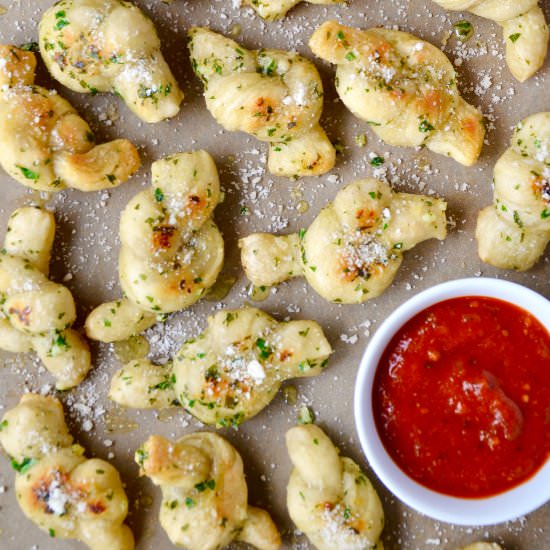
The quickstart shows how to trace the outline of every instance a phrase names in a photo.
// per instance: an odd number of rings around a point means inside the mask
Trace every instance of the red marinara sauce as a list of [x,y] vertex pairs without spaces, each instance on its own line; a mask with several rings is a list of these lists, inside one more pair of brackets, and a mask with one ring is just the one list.
[[373,387],[373,412],[378,432],[387,451],[399,467],[410,477],[432,490],[457,497],[485,497],[500,493],[519,484],[533,475],[550,456],[550,335],[543,325],[529,313],[509,303],[487,297],[461,297],[438,303],[420,312],[403,326],[388,345],[378,366]]

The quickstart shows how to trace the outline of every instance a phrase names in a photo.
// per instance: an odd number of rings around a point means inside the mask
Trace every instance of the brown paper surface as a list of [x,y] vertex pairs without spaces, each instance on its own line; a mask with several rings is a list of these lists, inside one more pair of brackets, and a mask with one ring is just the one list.
[[[490,527],[459,527],[434,521],[414,512],[391,495],[375,477],[361,451],[355,431],[352,406],[356,370],[365,347],[378,325],[395,307],[418,292],[443,281],[466,276],[492,276],[519,282],[550,298],[549,254],[526,274],[501,271],[482,263],[477,256],[474,232],[477,211],[492,201],[492,166],[509,144],[512,126],[527,115],[550,109],[550,59],[538,75],[522,85],[514,80],[505,64],[500,30],[497,25],[471,15],[447,14],[432,2],[420,0],[352,0],[348,5],[320,6],[301,4],[280,22],[265,22],[249,9],[239,9],[232,0],[138,0],[138,4],[152,17],[159,31],[165,55],[187,97],[177,118],[151,126],[138,120],[115,96],[102,95],[94,97],[71,92],[52,80],[40,63],[37,84],[57,89],[76,106],[95,131],[99,142],[125,136],[138,145],[144,166],[129,182],[111,191],[87,194],[64,190],[49,201],[58,223],[52,272],[56,281],[65,279],[79,306],[79,326],[92,307],[120,295],[117,272],[119,214],[131,196],[149,184],[149,163],[169,153],[204,148],[214,156],[226,197],[214,215],[224,235],[227,254],[222,277],[237,277],[235,285],[221,303],[202,301],[147,333],[154,360],[165,361],[183,341],[202,330],[207,316],[221,306],[237,307],[248,300],[246,280],[241,270],[236,239],[255,231],[291,232],[307,227],[319,211],[347,183],[369,174],[387,178],[398,190],[436,194],[448,200],[452,226],[445,242],[429,241],[408,252],[393,285],[380,297],[357,306],[331,305],[315,294],[301,278],[280,285],[264,302],[254,304],[279,318],[316,319],[323,327],[336,352],[321,377],[288,383],[299,390],[296,405],[285,403],[282,391],[263,412],[236,430],[221,431],[242,454],[247,475],[250,503],[267,508],[284,534],[284,548],[310,548],[306,538],[295,531],[286,511],[285,498],[290,466],[284,443],[285,431],[294,424],[299,407],[307,403],[335,443],[366,470],[383,499],[386,518],[384,540],[386,549],[452,549],[478,539],[499,541],[508,550],[548,550],[550,546],[550,504],[517,521]],[[266,146],[248,135],[225,132],[205,109],[201,85],[189,66],[185,34],[192,25],[204,25],[233,36],[247,47],[294,48],[313,60],[306,42],[315,28],[331,17],[362,28],[384,25],[409,31],[443,48],[452,60],[458,59],[459,87],[469,101],[480,107],[488,119],[487,141],[479,163],[470,169],[428,151],[392,147],[379,141],[366,124],[352,116],[337,98],[333,85],[334,68],[315,60],[324,80],[326,101],[322,122],[332,140],[344,146],[333,171],[325,176],[292,181],[266,173]],[[79,387],[61,395],[73,434],[89,455],[108,459],[120,470],[130,501],[129,522],[141,550],[173,547],[157,521],[161,492],[146,479],[138,477],[132,453],[153,432],[175,438],[203,427],[181,409],[159,414],[153,411],[117,410],[106,396],[111,375],[121,366],[109,345],[92,344],[94,369]],[[4,453],[0,458],[0,548],[8,550],[84,548],[77,542],[52,539],[24,517],[17,504],[13,487],[14,474]],[[0,358],[0,413],[15,405],[24,391],[54,392],[52,378],[32,356],[1,353]],[[37,25],[49,0],[0,0],[6,11],[0,18],[0,42],[18,44],[37,40]],[[0,171],[0,233],[2,239],[8,215],[37,196]],[[462,47],[452,35],[453,23],[465,17],[474,25],[475,35]],[[379,170],[369,164],[371,154],[385,156],[385,165]],[[359,147],[354,137],[365,134],[367,146]],[[550,17],[550,1],[540,2]]]

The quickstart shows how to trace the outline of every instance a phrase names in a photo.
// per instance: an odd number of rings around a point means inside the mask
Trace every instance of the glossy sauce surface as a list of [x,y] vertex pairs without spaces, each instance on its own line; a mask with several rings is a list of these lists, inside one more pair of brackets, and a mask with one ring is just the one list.
[[399,467],[413,479],[432,490],[458,497],[483,497],[497,494],[518,484],[532,476],[550,456],[550,335],[538,320],[525,311],[509,303],[486,297],[461,297],[438,303],[419,313],[401,328],[386,348],[375,375],[373,394],[373,411],[378,432],[386,449]]

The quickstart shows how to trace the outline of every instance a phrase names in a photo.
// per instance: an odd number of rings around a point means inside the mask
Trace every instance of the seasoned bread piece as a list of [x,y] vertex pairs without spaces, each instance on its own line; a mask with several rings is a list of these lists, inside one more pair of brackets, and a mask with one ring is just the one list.
[[370,549],[382,550],[382,543],[379,539],[384,525],[384,514],[381,502],[372,484],[353,460],[339,455],[339,451],[324,432],[316,425],[308,424],[291,428],[286,435],[287,448],[293,467],[287,489],[287,507],[291,518],[298,528],[305,533],[318,550],[343,550]]
[[15,491],[19,503],[24,514],[51,537],[62,539],[76,539],[85,543],[93,550],[134,550],[134,539],[130,530],[124,523],[128,510],[128,501],[118,471],[109,463],[100,459],[85,459],[83,447],[74,443],[65,422],[61,403],[55,398],[30,393],[23,396],[16,407],[6,412],[0,425],[0,443],[11,458],[13,466],[16,470]]
[[309,44],[314,54],[323,59],[337,65],[336,76],[336,88],[341,99],[352,113],[369,123],[376,134],[383,140],[392,145],[415,147],[424,146],[434,152],[448,156],[467,166],[475,164],[481,152],[485,132],[481,113],[460,96],[456,83],[457,77],[451,62],[438,48],[408,33],[381,28],[371,29],[364,31],[342,25],[334,21],[328,21],[319,27],[311,37]]
[[248,491],[240,455],[224,438],[213,433],[199,432],[182,437],[175,443],[157,435],[152,436],[137,450],[135,458],[140,467],[140,475],[148,475],[154,484],[161,487],[163,497],[159,515],[160,522],[173,544],[188,550],[217,550],[225,547],[233,541],[243,541],[260,550],[277,550],[281,543],[277,528],[266,511],[248,505]]
[[189,47],[193,68],[204,84],[206,106],[216,120],[228,131],[244,131],[269,144],[268,169],[275,175],[291,177],[320,175],[329,171],[335,164],[335,150],[319,123],[323,105],[323,89],[321,79],[313,63],[297,54],[271,49],[251,51],[232,40],[205,28],[196,27],[189,30]]
[[378,296],[391,284],[402,261],[403,253],[422,241],[433,238],[443,240],[446,236],[446,204],[443,200],[420,195],[393,192],[387,184],[372,178],[355,181],[337,193],[334,201],[324,208],[306,231],[280,237],[264,233],[249,235],[239,241],[242,265],[250,281],[257,286],[267,286],[277,284],[291,277],[304,276],[317,292],[327,300],[339,303],[359,303]]
[[23,207],[13,211],[8,221],[8,226],[0,259],[0,349],[16,353],[35,351],[47,369],[55,376],[57,389],[63,390],[71,388],[80,383],[91,368],[90,353],[86,341],[75,331],[70,328],[76,318],[76,307],[70,291],[64,286],[48,279],[50,255],[55,233],[55,221],[52,213],[41,208]]
[[186,308],[198,301],[207,289],[214,284],[223,264],[224,246],[222,237],[212,218],[213,211],[220,199],[218,172],[212,158],[205,150],[175,154],[152,163],[152,187],[139,193],[132,198],[122,213],[120,223],[121,249],[119,259],[119,277],[125,297],[120,300],[103,304],[92,311],[86,321],[86,333],[92,339],[107,342],[123,340],[155,324],[157,316]]
[[313,321],[293,321],[280,323],[262,311],[248,306],[238,310],[223,310],[208,318],[208,326],[204,332],[184,344],[171,362],[163,366],[157,366],[144,359],[130,362],[115,375],[111,383],[110,398],[123,406],[145,408],[160,408],[181,405],[190,413],[206,424],[212,424],[218,427],[235,426],[257,414],[270,403],[284,381],[292,378],[316,376],[322,372],[327,363],[332,350],[319,325]]
[[456,550],[502,550],[501,546],[500,545],[496,543],[481,542],[477,542],[468,545],[462,548]]
[[119,96],[138,117],[148,123],[158,122],[174,116],[178,113],[183,94],[162,55],[158,36],[152,21],[133,3],[122,0],[60,0],[45,12],[39,24],[39,37],[40,49],[47,67],[55,79],[74,91],[85,93],[111,92]]
[[494,204],[485,208],[479,213],[476,231],[479,257],[485,262],[500,268],[522,271],[528,270],[540,259],[550,239],[550,112],[542,112],[529,117],[518,124],[512,137],[511,145],[499,159],[494,168]]
[[140,160],[136,149],[129,140],[119,139],[95,146],[94,136],[89,126],[78,114],[68,101],[59,96],[55,90],[47,90],[34,84],[36,61],[34,53],[8,45],[0,45],[0,140],[2,144],[0,151],[0,164],[8,174],[24,185],[40,191],[54,192],[70,187],[85,191],[93,191],[112,188],[126,181],[140,167]]
[[497,22],[502,28],[506,46],[506,61],[510,70],[515,78],[522,82],[534,75],[542,66],[547,55],[549,36],[549,31],[543,11],[539,6],[538,0],[435,0],[436,3],[446,9],[458,11],[468,11],[474,14]]

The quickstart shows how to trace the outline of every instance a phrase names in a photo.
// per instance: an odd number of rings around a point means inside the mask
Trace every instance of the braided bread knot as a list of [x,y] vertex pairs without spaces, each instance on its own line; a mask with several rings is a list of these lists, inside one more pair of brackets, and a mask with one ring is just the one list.
[[499,544],[495,543],[483,542],[476,542],[468,545],[458,550],[502,550],[502,548]]
[[119,139],[99,145],[94,144],[94,136],[88,125],[68,102],[55,92],[34,85],[36,62],[34,53],[7,45],[0,45],[0,139],[2,143],[0,150],[0,165],[14,178],[21,183],[36,190],[54,192],[70,187],[85,191],[93,191],[117,186],[127,180],[140,166],[139,155],[129,140]]
[[435,0],[436,3],[446,9],[458,11],[468,11],[474,14],[497,22],[503,29],[503,35],[506,42],[506,62],[514,77],[521,82],[525,81],[536,73],[543,65],[547,52],[550,32],[543,11],[539,6],[538,0]]
[[457,86],[457,76],[451,62],[438,48],[408,33],[379,28],[364,31],[345,26],[329,20],[319,27],[311,37],[309,44],[314,54],[323,59],[337,65],[336,76],[336,88],[341,99],[351,112],[371,125],[374,132],[383,140],[392,145],[415,147],[423,145],[434,152],[448,156],[467,166],[474,164],[480,155],[485,131],[481,113],[460,96]]
[[122,99],[137,116],[146,122],[153,123],[175,116],[178,112],[183,95],[161,52],[159,39],[153,23],[133,3],[122,0],[60,0],[45,12],[39,24],[39,37],[40,49],[47,68],[55,79],[74,91],[84,93],[112,92]]
[[193,68],[204,84],[206,106],[217,121],[226,129],[232,131],[241,131],[251,134],[260,140],[269,142],[268,168],[273,174],[291,177],[324,174],[334,166],[335,150],[319,123],[323,105],[323,89],[321,80],[316,68],[310,61],[295,53],[269,49],[249,51],[236,42],[205,28],[194,28],[189,31],[189,47]]
[[71,292],[64,286],[48,280],[49,263],[55,232],[55,221],[52,213],[36,207],[23,207],[13,212],[9,219],[4,245],[0,255],[0,348],[15,353],[35,351],[45,366],[56,378],[56,387],[61,390],[68,389],[79,384],[91,368],[90,353],[86,341],[75,331],[70,328],[76,318],[76,308]]
[[446,236],[446,204],[443,200],[420,195],[393,192],[388,184],[372,178],[355,181],[338,192],[334,201],[324,208],[306,231],[284,236],[276,236],[264,233],[252,234],[240,240],[241,262],[248,278],[256,286],[277,284],[293,276],[304,276],[310,285],[327,300],[340,303],[359,303],[378,296],[391,284],[403,259],[403,253],[422,241],[432,238],[443,240]]
[[159,515],[160,523],[173,543],[189,550],[215,550],[227,546],[233,541],[244,541],[261,550],[276,550],[281,544],[280,536],[270,516],[266,511],[248,505],[248,490],[244,475],[242,459],[237,451],[223,438],[213,433],[199,432],[194,434],[186,435],[175,443],[153,434],[136,452],[136,461],[140,466],[140,474],[150,477],[153,483],[161,487],[163,497]]
[[485,208],[478,215],[476,234],[479,255],[482,260],[497,267],[522,271],[530,269],[541,257],[550,239],[550,112],[542,112],[528,117],[516,126],[510,145],[494,166],[494,204]]
[[172,361],[163,366],[158,366],[145,359],[130,362],[115,375],[111,383],[110,398],[124,406],[144,408],[159,408],[181,405],[190,413],[203,422],[221,427],[230,426],[236,427],[259,412],[271,402],[283,382],[292,378],[317,376],[322,373],[332,350],[319,325],[313,321],[301,320],[280,323],[257,308],[245,307],[238,310],[223,310],[208,318],[208,326],[202,334],[185,342]]
[[16,470],[15,492],[20,506],[26,516],[51,536],[62,539],[76,539],[85,543],[93,550],[134,550],[133,536],[129,528],[123,524],[128,510],[128,501],[118,472],[111,464],[100,459],[85,459],[83,447],[74,443],[65,422],[61,403],[55,398],[30,393],[23,396],[19,404],[4,415],[0,437],[0,442],[12,460],[12,464]]
[[176,154],[152,163],[152,188],[139,193],[132,198],[121,215],[120,226],[121,249],[119,259],[119,278],[125,298],[99,306],[87,317],[86,330],[90,338],[106,342],[122,340],[153,325],[159,316],[186,308],[198,301],[207,289],[214,284],[222,266],[224,254],[224,244],[220,232],[212,218],[213,211],[220,199],[219,179],[213,159],[205,150]]
[[384,525],[384,514],[381,502],[372,484],[353,460],[339,455],[339,451],[324,432],[318,427],[312,424],[293,427],[286,434],[287,447],[293,467],[287,489],[287,506],[291,519],[319,550],[352,550],[375,549],[382,550],[382,543],[379,539]]

